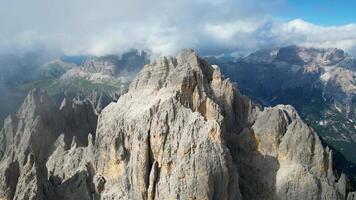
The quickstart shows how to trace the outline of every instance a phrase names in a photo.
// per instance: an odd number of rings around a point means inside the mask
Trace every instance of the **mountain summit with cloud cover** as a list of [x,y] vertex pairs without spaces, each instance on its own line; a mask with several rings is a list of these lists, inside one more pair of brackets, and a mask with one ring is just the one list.
[[31,0],[0,0],[0,200],[157,200],[162,199],[207,200],[356,200],[356,2],[352,0],[325,1],[321,0],[129,0]]

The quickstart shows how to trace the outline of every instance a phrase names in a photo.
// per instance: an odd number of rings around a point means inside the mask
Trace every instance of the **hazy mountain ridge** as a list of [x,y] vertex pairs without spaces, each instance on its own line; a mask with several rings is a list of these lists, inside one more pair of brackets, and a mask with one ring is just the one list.
[[127,82],[133,79],[138,72],[143,66],[149,62],[147,53],[143,51],[138,51],[134,51],[128,52],[120,56],[116,55],[110,55],[98,57],[96,56],[89,56],[79,67],[70,69],[66,73],[61,76],[61,79],[67,79],[84,78],[88,80],[100,82],[103,81],[118,81]]
[[91,56],[66,56],[59,58],[42,58],[42,52],[37,52],[32,54],[21,56],[12,55],[0,57],[0,68],[3,72],[0,76],[0,91],[2,95],[0,98],[0,118],[2,122],[5,116],[16,111],[28,92],[33,88],[37,88],[46,90],[48,94],[56,99],[59,103],[64,96],[70,99],[86,96],[92,97],[94,93],[99,97],[103,95],[105,99],[110,98],[115,101],[119,95],[126,91],[130,82],[141,68],[148,62],[148,57],[146,53],[142,51],[134,51],[136,50],[122,54],[121,56],[115,55],[111,55],[99,57]]

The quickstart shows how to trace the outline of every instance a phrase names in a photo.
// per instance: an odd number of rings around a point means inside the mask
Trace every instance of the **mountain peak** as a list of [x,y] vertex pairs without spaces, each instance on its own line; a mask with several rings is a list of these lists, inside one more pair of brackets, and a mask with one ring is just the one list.
[[214,69],[204,60],[202,60],[196,52],[191,49],[183,49],[178,55],[177,57],[161,57],[144,66],[143,70],[141,71],[131,85],[129,90],[142,89],[146,89],[150,88],[156,90],[157,90],[163,87],[175,87],[179,86],[183,84],[197,84],[193,82],[194,76],[199,74],[202,79],[211,80]]
[[35,88],[30,91],[24,101],[21,107],[17,113],[18,118],[25,118],[29,116],[27,115],[31,115],[35,116],[41,114],[45,115],[51,111],[54,107],[54,105],[51,99],[44,90],[37,89]]

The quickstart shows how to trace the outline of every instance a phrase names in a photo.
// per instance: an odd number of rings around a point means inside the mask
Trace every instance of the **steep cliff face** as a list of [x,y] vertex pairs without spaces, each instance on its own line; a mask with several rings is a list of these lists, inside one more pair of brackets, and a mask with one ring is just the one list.
[[[36,128],[31,120],[25,120],[25,124],[33,130],[19,134],[14,133],[23,122],[18,122],[19,117],[8,118],[0,139],[0,143],[3,154],[0,164],[3,168],[0,183],[0,199],[159,199],[333,199],[346,199],[345,177],[336,178],[333,172],[331,151],[324,148],[316,134],[300,118],[293,107],[280,105],[273,108],[262,109],[240,93],[236,86],[222,76],[218,67],[209,65],[191,50],[184,50],[175,58],[161,58],[146,65],[131,84],[128,92],[102,110],[97,122],[79,121],[91,115],[91,110],[70,109],[75,103],[64,101],[59,110],[44,109],[43,115],[32,109],[22,109],[18,112],[27,119],[40,118],[44,128]],[[37,141],[34,136],[20,146],[11,147],[7,141],[24,140],[37,132],[46,138],[30,148],[32,141]],[[87,128],[94,124],[97,128],[95,132]],[[78,125],[68,126],[78,120]],[[27,146],[26,150],[17,150]],[[62,129],[69,126],[73,129]]]
[[257,118],[253,126],[244,130],[238,137],[236,145],[238,149],[236,156],[237,163],[240,163],[238,171],[241,177],[242,188],[241,188],[247,199],[344,199],[346,190],[345,187],[345,181],[343,175],[338,181],[334,176],[332,168],[332,156],[331,152],[328,148],[324,149],[319,138],[299,117],[292,106],[278,106],[273,108],[267,108],[258,114]]
[[[0,138],[0,150],[2,153],[0,164],[0,198],[7,199],[54,199],[56,196],[55,187],[51,182],[52,176],[51,171],[47,171],[46,164],[59,149],[56,140],[63,140],[62,146],[70,146],[72,139],[77,146],[87,146],[88,141],[87,138],[89,133],[95,133],[96,124],[97,118],[91,105],[87,102],[71,102],[64,100],[60,108],[57,108],[46,94],[38,90],[34,90],[29,93],[16,116],[9,116],[5,121],[5,125]],[[62,165],[56,165],[56,170],[65,169]],[[54,159],[62,160],[62,156],[59,156]],[[79,159],[70,164],[76,163]]]
[[[214,69],[201,60],[192,51],[184,51],[176,58],[163,58],[145,66],[131,86],[129,92],[121,97],[117,103],[113,103],[104,109],[99,119],[98,124],[96,146],[96,162],[97,172],[103,175],[107,181],[102,195],[103,199],[119,198],[131,199],[239,199],[240,195],[236,168],[224,140],[224,117],[220,106],[215,99],[218,98],[211,85],[216,84],[216,88],[233,92],[231,85],[222,83]],[[223,97],[228,101],[234,97],[233,93],[228,93]]]

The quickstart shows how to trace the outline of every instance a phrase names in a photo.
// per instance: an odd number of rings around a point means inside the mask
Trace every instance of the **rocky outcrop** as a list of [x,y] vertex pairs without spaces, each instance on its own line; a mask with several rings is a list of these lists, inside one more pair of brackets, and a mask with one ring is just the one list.
[[[344,199],[346,191],[345,186],[345,182],[341,177],[338,181],[334,176],[332,168],[332,152],[326,148],[325,150],[319,138],[299,117],[293,108],[289,106],[278,106],[274,108],[266,108],[263,112],[259,113],[255,122],[251,129],[244,130],[237,141],[239,142],[236,158],[239,162],[239,172],[241,176],[242,189],[245,193],[247,199],[288,199]],[[245,149],[246,146],[250,148]]]
[[[56,107],[45,93],[39,90],[34,90],[29,93],[16,116],[10,116],[6,119],[0,143],[1,145],[2,157],[0,161],[0,198],[7,199],[54,199],[57,194],[57,187],[49,180],[53,179],[53,174],[48,173],[47,169],[66,170],[60,161],[65,158],[59,151],[59,146],[66,147],[73,140],[77,141],[76,146],[88,146],[88,142],[87,138],[89,133],[95,133],[96,123],[96,116],[90,103],[88,102],[71,102],[64,100],[60,108]],[[71,165],[77,162],[76,157],[70,157],[73,159]],[[56,162],[52,162],[52,156],[56,156]],[[61,140],[60,146],[55,140]],[[54,168],[51,163],[58,164]],[[45,166],[48,161],[48,167]],[[79,154],[73,153],[77,156]]]
[[347,199],[348,200],[355,200],[356,198],[356,193],[354,192],[350,193],[349,192]]
[[[38,95],[30,94],[18,116],[13,119],[9,118],[0,143],[5,153],[0,163],[3,173],[0,180],[0,198],[9,199],[144,199],[285,199],[293,200],[302,199],[346,199],[346,180],[344,175],[337,179],[333,172],[331,151],[323,147],[319,138],[301,119],[293,107],[280,105],[272,108],[261,108],[239,92],[237,88],[230,80],[223,77],[218,67],[210,65],[191,50],[184,50],[175,58],[163,57],[146,65],[131,84],[128,92],[102,110],[96,124],[90,120],[93,112],[85,103],[63,101],[59,109],[50,106],[44,95],[39,98],[33,97]],[[25,140],[27,134],[31,136],[22,146],[10,147],[6,141]],[[17,130],[20,124],[28,125],[32,130],[14,134],[12,130]],[[33,133],[49,135],[45,141],[34,139]],[[42,110],[36,106],[28,106],[39,102],[44,105]],[[34,117],[41,126],[33,126]],[[96,131],[92,131],[92,123],[96,125]],[[22,122],[19,116],[24,116],[26,120]],[[32,140],[38,142],[31,148]]]

